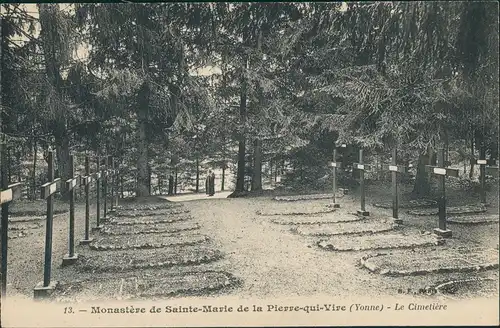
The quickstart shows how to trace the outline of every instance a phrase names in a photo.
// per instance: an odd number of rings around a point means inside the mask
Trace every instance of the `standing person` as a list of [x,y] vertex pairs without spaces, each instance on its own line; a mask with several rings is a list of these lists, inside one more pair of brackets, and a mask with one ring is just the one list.
[[209,170],[206,177],[205,186],[205,191],[207,195],[210,195],[210,186],[211,174],[211,170]]
[[213,196],[215,193],[215,173],[213,172],[211,172],[210,177],[210,194],[208,195]]

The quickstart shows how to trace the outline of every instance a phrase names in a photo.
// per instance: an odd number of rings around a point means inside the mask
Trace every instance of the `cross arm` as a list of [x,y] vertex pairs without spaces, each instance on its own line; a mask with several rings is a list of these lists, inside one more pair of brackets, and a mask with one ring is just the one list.
[[400,165],[383,165],[383,169],[387,171],[402,173],[408,173],[409,170],[408,167]]
[[353,163],[353,167],[358,170],[363,170],[370,169],[370,165],[365,164]]
[[51,182],[48,182],[41,186],[41,198],[44,199],[55,193],[55,192],[60,190],[60,183],[61,179],[59,177]]
[[9,185],[7,189],[0,192],[0,204],[8,203],[8,202],[21,198],[21,188],[22,184],[23,183],[20,182]]
[[342,166],[342,162],[329,162],[329,166],[332,167],[341,168]]
[[81,183],[81,176],[77,176],[71,179],[68,179],[66,182],[66,188],[69,190],[71,190],[77,186],[79,186]]
[[426,171],[437,175],[448,176],[458,177],[459,173],[459,170],[457,169],[447,168],[429,165],[426,165]]

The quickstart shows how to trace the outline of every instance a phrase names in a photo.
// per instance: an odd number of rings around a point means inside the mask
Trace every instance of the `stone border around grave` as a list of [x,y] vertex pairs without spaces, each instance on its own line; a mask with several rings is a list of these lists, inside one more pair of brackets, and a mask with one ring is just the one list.
[[[486,212],[487,208],[485,206],[469,205],[470,206],[464,205],[466,206],[451,206],[446,208],[446,214],[459,215],[478,214]],[[408,214],[416,216],[434,216],[439,214],[438,209],[433,209],[431,212],[427,209],[423,209],[421,210],[411,210],[407,211]],[[467,209],[463,210],[457,211],[457,209]],[[468,207],[471,210],[467,210]]]
[[221,273],[225,275],[225,280],[222,284],[214,285],[210,285],[206,287],[197,289],[192,288],[182,289],[174,292],[161,294],[153,294],[153,295],[145,293],[139,294],[138,297],[145,297],[149,298],[154,297],[163,297],[194,296],[202,296],[211,293],[219,292],[225,289],[229,289],[238,287],[242,285],[242,280],[231,273],[223,271],[204,271],[198,273],[203,273],[207,272],[214,273],[214,272]]
[[30,235],[32,235],[32,233],[27,232],[24,230],[17,230],[15,234],[16,235],[12,235],[12,234],[8,236],[8,240],[10,240],[22,238],[26,237]]
[[122,222],[119,220],[114,219],[107,222],[111,225],[123,226],[144,225],[160,224],[169,223],[182,222],[195,219],[194,218],[194,217],[190,215],[189,216],[177,217],[169,219],[163,219],[153,220],[149,219],[143,220],[133,220],[126,222]]
[[314,200],[319,200],[333,198],[333,194],[311,194],[309,195],[299,195],[281,196],[277,196],[272,198],[273,200],[278,201],[293,202],[293,201]]
[[500,266],[498,263],[487,265],[475,265],[474,267],[458,268],[448,267],[429,270],[408,271],[406,270],[395,270],[385,269],[381,270],[367,262],[371,258],[380,256],[390,255],[386,253],[376,253],[364,256],[359,260],[359,264],[363,267],[367,269],[371,272],[385,276],[397,277],[408,276],[418,276],[437,273],[465,272],[476,272],[489,270],[496,269]]
[[[357,215],[351,214],[348,215],[352,215],[356,217],[356,219],[352,219],[348,220],[349,219],[334,221],[315,221],[313,220],[309,221],[295,222],[280,220],[275,219],[275,218],[271,219],[271,222],[280,225],[292,225],[294,226],[307,225],[326,224],[324,225],[340,223],[355,222],[361,221],[367,219],[367,217],[362,217]],[[312,218],[319,218],[322,216],[312,216]]]
[[318,216],[322,214],[326,214],[335,212],[338,209],[334,208],[327,208],[325,209],[319,209],[313,212],[302,212],[298,211],[298,212],[278,213],[279,212],[273,213],[265,213],[263,214],[260,210],[256,211],[256,214],[260,216],[304,216],[309,215],[314,216],[314,215]]
[[[206,255],[199,256],[195,259],[182,259],[178,261],[176,260],[169,260],[161,262],[153,263],[144,263],[140,264],[132,265],[128,267],[108,267],[103,270],[101,267],[97,267],[92,265],[88,265],[82,262],[78,262],[76,269],[81,272],[91,272],[95,273],[112,272],[124,272],[143,269],[152,268],[167,268],[179,266],[186,266],[206,264],[214,262],[222,259],[225,255],[220,251],[214,248],[212,256]],[[85,258],[81,255],[82,260]]]
[[[421,200],[411,200],[407,203],[399,204],[399,208],[402,209],[423,208],[429,208],[436,207],[438,203],[434,200],[427,199],[423,199]],[[373,203],[372,205],[375,207],[379,208],[388,209],[392,209],[392,203]]]
[[[108,232],[110,231],[105,229],[100,231],[103,235],[117,236],[122,235],[139,235],[146,234],[167,233],[171,233],[184,232],[197,230],[201,229],[201,226],[197,223],[196,222],[195,226],[187,228],[172,228],[169,230],[148,230],[136,231],[132,231],[128,233],[118,232]],[[123,227],[125,226],[120,226]]]
[[[351,236],[372,235],[379,234],[393,231],[397,231],[400,226],[394,223],[389,225],[391,226],[386,228],[379,230],[354,231],[346,232],[335,234],[325,234],[321,233],[313,234],[304,234],[298,231],[300,227],[298,224],[289,229],[293,233],[300,236],[313,237],[318,237]],[[358,221],[350,221],[353,222],[360,222]]]
[[480,282],[485,281],[489,282],[490,281],[496,282],[498,280],[491,278],[486,278],[476,277],[474,278],[454,280],[453,280],[443,283],[440,284],[434,287],[433,287],[439,295],[446,295],[455,294],[447,290],[451,287],[452,288],[456,286],[458,284]]
[[[9,222],[8,231],[20,231],[36,229],[44,227],[43,226],[42,224],[32,223],[31,224],[17,227],[11,226],[12,222]],[[23,222],[21,223],[25,223],[27,222]]]
[[[492,224],[499,223],[499,219],[498,215],[483,215],[485,216],[476,215],[472,216],[466,215],[463,216],[451,217],[446,218],[448,223],[464,225],[473,225]],[[467,222],[464,220],[460,220],[460,218],[468,218]],[[474,219],[477,217],[485,218],[483,219]],[[491,219],[488,218],[491,217]]]
[[[127,296],[119,298],[109,298],[109,300],[115,299],[128,300],[139,300],[143,298],[166,297],[200,296],[208,295],[236,288],[242,285],[243,281],[230,272],[213,270],[206,270],[202,271],[191,271],[172,275],[175,276],[179,275],[210,274],[218,274],[223,277],[224,281],[221,283],[212,284],[201,288],[192,287],[184,288],[180,288],[174,291],[163,293],[156,293],[152,294],[145,292],[139,292],[137,295]],[[56,293],[53,294],[53,300],[56,302],[60,301],[65,302],[64,298],[68,299],[77,298],[82,289],[82,285],[93,281],[90,279],[79,280],[71,282],[60,282],[56,287]],[[69,288],[73,288],[76,290],[75,294],[69,296],[58,294],[59,293],[63,293]]]
[[[123,235],[130,235],[151,234],[172,233],[184,232],[188,232],[197,230],[201,229],[201,226],[197,223],[195,223],[192,227],[184,228],[173,228],[162,230],[145,230],[126,232],[127,233],[121,232],[110,232],[106,227],[100,231],[101,234],[106,235],[114,236]],[[123,228],[123,225],[119,226]]]
[[[31,210],[23,210],[25,211],[21,211],[9,212],[9,217],[13,218],[18,217],[31,217],[29,216],[36,217],[43,217],[47,216],[45,211]],[[53,211],[53,215],[55,216],[69,213],[69,209],[54,209]]]
[[172,202],[172,203],[157,204],[155,205],[152,204],[148,205],[144,205],[136,204],[136,206],[126,206],[120,205],[115,208],[115,210],[122,211],[152,211],[157,210],[168,209],[179,208],[184,206],[183,204],[177,203]]
[[[162,216],[167,216],[172,215],[185,214],[190,212],[190,210],[184,209],[179,209],[175,210],[175,209],[171,211],[160,212],[156,212],[148,210],[149,211],[137,211],[139,213],[129,213],[132,212],[136,212],[136,211],[120,212],[116,212],[111,215],[115,218],[132,218],[141,217]],[[162,208],[160,211],[163,210]]]
[[90,250],[101,251],[126,250],[154,249],[165,248],[175,246],[192,246],[200,244],[209,242],[210,238],[207,236],[200,236],[199,240],[179,242],[177,243],[170,243],[154,242],[146,243],[138,245],[111,245],[113,244],[105,245],[101,245],[97,244],[96,240],[89,245]]
[[[355,248],[355,247],[343,249],[337,249],[330,244],[323,246],[319,245],[326,240],[320,240],[316,242],[316,246],[326,251],[341,252],[346,252],[380,250],[386,250],[409,249],[423,247],[437,246],[441,246],[445,244],[446,240],[442,238],[437,238],[437,236],[435,241],[422,244],[410,244],[391,247],[364,248]],[[373,233],[369,235],[374,235]]]

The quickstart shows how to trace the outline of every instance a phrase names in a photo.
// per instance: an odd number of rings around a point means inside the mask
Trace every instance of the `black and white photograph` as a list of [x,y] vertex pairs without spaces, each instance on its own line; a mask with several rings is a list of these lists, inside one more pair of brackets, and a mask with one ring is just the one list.
[[155,2],[125,1],[100,3],[1,3],[0,8],[0,79],[1,327],[154,327],[495,325],[499,325],[499,3],[495,1],[225,2]]

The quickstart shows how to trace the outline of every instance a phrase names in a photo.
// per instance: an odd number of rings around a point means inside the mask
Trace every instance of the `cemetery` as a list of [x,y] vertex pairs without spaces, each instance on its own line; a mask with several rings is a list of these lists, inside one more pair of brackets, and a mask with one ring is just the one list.
[[[231,295],[256,298],[325,295],[352,297],[396,296],[409,290],[422,305],[445,299],[498,298],[499,159],[498,102],[498,31],[491,33],[496,9],[488,3],[394,3],[365,4],[355,3],[303,3],[76,4],[2,5],[1,176],[1,300],[17,297],[50,302],[78,302],[92,300],[142,300]],[[438,49],[423,31],[431,20],[440,26],[432,38],[455,40],[452,46]],[[482,25],[469,25],[473,15],[481,15]],[[411,14],[421,9],[423,18]]]

